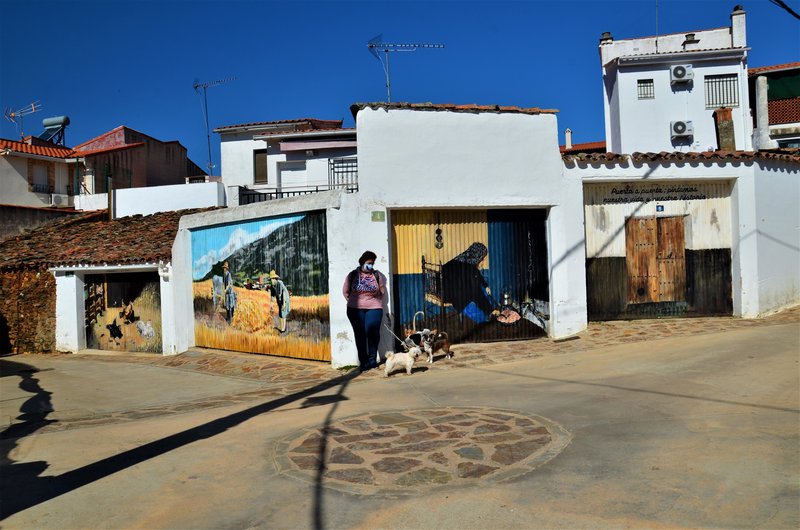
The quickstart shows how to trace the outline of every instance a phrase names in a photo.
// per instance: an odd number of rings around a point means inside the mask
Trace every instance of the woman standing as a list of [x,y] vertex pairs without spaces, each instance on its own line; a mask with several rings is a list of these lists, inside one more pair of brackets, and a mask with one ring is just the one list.
[[386,291],[386,277],[374,268],[374,264],[377,257],[374,252],[365,251],[359,259],[359,267],[349,273],[346,278],[343,287],[343,294],[347,301],[347,315],[353,329],[362,373],[378,366],[377,354],[380,337],[380,327],[383,315],[383,304]]

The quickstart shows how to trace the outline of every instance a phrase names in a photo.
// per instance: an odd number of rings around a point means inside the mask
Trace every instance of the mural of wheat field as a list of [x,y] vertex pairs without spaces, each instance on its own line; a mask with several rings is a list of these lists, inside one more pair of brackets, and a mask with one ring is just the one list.
[[326,221],[324,212],[310,212],[280,217],[256,219],[198,229],[192,232],[192,265],[195,335],[196,346],[227,350],[326,361],[331,359]]
[[282,334],[276,327],[275,304],[269,292],[235,287],[238,303],[231,324],[226,323],[224,304],[214,304],[212,281],[194,282],[195,324],[195,343],[212,348],[326,361],[330,361],[329,312],[328,295],[306,296],[295,296],[291,298],[291,311],[289,315],[288,334]]

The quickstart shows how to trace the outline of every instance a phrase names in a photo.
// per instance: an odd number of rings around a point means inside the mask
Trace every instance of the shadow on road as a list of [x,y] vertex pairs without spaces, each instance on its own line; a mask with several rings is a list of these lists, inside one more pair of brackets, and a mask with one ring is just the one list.
[[[0,476],[0,492],[2,499],[0,506],[0,520],[60,496],[118,472],[197,441],[218,435],[255,417],[296,401],[305,400],[304,406],[331,404],[331,408],[320,431],[323,439],[321,446],[315,487],[314,526],[318,529],[323,528],[323,503],[322,492],[328,429],[339,402],[345,400],[344,390],[359,373],[355,371],[289,395],[266,402],[143,445],[56,476],[39,476],[48,466],[47,462],[17,463],[7,457],[20,438],[28,435],[47,424],[39,417],[26,428],[26,423],[13,426],[0,434],[15,438],[4,452],[5,459]],[[15,370],[9,367],[9,375],[20,375],[27,391],[35,391],[35,396],[27,401],[38,399],[37,403],[42,404],[45,398],[49,401],[49,393],[40,388],[37,381],[25,371],[32,367]],[[338,386],[339,390],[334,397],[314,395]],[[13,428],[13,433],[5,433]]]
[[765,409],[800,414],[800,409],[782,407],[753,403],[744,402],[694,395],[674,393],[642,388],[627,387],[605,383],[601,383],[528,375],[484,368],[472,367],[472,369],[491,373],[537,380],[541,381],[600,387],[631,392],[636,392],[659,395],[671,397],[696,400],[740,406]]

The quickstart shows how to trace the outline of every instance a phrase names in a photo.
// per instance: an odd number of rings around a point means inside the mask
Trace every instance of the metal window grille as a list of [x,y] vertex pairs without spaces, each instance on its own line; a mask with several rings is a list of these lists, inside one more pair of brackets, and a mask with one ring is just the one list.
[[721,107],[739,107],[738,74],[707,75],[704,80],[706,109],[715,109]]
[[354,191],[358,190],[358,166],[356,157],[329,158],[329,168],[328,177],[329,185],[332,189],[343,188],[349,191]]
[[654,79],[641,79],[637,81],[637,89],[638,99],[655,99],[654,83]]

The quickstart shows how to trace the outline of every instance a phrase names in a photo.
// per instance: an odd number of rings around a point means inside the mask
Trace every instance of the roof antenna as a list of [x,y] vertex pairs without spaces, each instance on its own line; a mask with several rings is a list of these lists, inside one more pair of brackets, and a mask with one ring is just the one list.
[[655,0],[655,52],[658,53],[658,40],[659,30],[658,17],[659,11],[658,0]]
[[207,134],[208,158],[208,175],[212,176],[214,166],[211,155],[210,138],[210,134],[208,117],[207,96],[206,92],[207,88],[215,86],[235,80],[237,77],[227,77],[229,78],[206,82],[200,82],[196,78],[193,84],[194,90],[199,94],[199,88],[203,88],[203,100],[201,103]]
[[[444,44],[434,44],[416,43],[394,44],[381,42],[382,38],[382,33],[369,40],[367,46],[371,54],[377,58],[381,63],[385,71],[387,92],[387,102],[391,102],[390,74],[389,63],[389,52],[413,52],[420,48],[444,48]],[[378,51],[383,51],[385,55],[385,62],[379,54]]]
[[24,116],[32,114],[39,111],[43,108],[39,100],[15,111],[10,108],[6,108],[4,111],[4,117],[9,121],[15,124],[21,139],[24,139],[23,120]]

